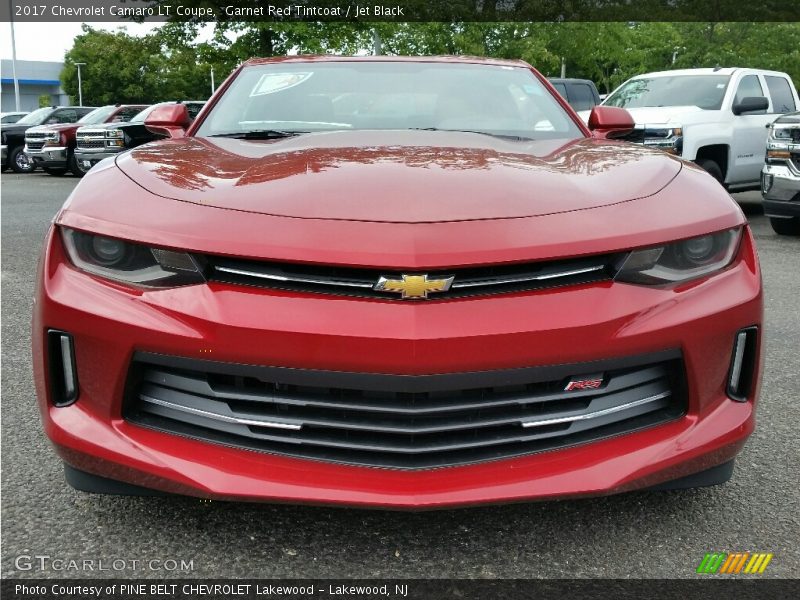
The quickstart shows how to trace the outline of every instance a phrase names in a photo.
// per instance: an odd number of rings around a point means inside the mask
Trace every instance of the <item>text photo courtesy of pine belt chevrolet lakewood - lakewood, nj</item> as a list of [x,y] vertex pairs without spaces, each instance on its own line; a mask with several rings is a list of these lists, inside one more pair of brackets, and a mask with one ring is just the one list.
[[[796,377],[800,373],[797,258],[800,241],[800,21],[710,21],[687,12],[683,20],[589,19],[576,7],[562,18],[507,19],[498,7],[492,17],[424,19],[437,4],[398,3],[411,18],[220,16],[228,3],[89,0],[71,6],[204,10],[190,17],[15,17],[2,63],[3,461],[2,593],[10,598],[451,598],[595,597],[588,585],[602,579],[606,597],[711,596],[791,597],[798,567]],[[230,3],[229,8],[266,8],[266,3]],[[346,8],[334,1],[297,6]]]

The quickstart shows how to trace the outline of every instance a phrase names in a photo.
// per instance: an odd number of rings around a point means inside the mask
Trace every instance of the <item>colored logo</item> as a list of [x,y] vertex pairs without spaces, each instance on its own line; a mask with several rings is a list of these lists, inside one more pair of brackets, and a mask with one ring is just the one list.
[[399,293],[403,299],[426,299],[429,293],[438,292],[444,292],[449,290],[454,278],[453,276],[436,279],[428,279],[427,274],[421,275],[407,275],[403,274],[401,279],[389,279],[382,276],[373,288],[377,291],[384,291],[388,292]]
[[764,572],[773,557],[773,553],[760,553],[742,552],[730,553],[714,552],[712,553],[706,553],[696,571],[699,574],[760,574]]

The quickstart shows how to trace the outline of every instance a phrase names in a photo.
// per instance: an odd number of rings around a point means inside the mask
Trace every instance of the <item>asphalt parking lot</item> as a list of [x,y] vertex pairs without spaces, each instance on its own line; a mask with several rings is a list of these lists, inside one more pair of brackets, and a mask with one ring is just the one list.
[[[29,323],[37,257],[47,225],[78,180],[70,176],[58,178],[44,174],[20,175],[4,173],[0,181],[2,204],[2,576],[247,577],[271,578],[340,577],[642,577],[655,578],[692,577],[705,552],[713,551],[754,551],[775,553],[764,577],[797,577],[800,570],[800,432],[800,317],[800,239],[776,236],[761,212],[758,192],[738,194],[756,235],[765,281],[767,354],[757,431],[739,457],[733,480],[721,487],[671,492],[646,492],[589,500],[552,502],[424,513],[403,513],[308,507],[211,503],[185,498],[139,498],[92,496],[73,491],[64,481],[60,464],[41,431],[31,375]],[[93,561],[95,570],[55,570],[53,559]],[[107,565],[118,558],[126,562],[122,570],[97,571],[100,559]],[[43,571],[38,560],[20,562],[18,556],[49,556]],[[180,561],[191,562],[191,570],[180,568]]]

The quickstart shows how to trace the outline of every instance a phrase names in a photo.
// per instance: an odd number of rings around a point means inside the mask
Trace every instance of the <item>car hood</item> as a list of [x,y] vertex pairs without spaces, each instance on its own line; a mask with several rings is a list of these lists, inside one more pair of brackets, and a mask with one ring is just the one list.
[[7,134],[19,134],[24,133],[28,129],[32,127],[31,125],[4,124],[0,126],[0,132]]
[[629,108],[626,109],[632,116],[636,124],[646,125],[667,124],[680,124],[689,115],[693,115],[697,113],[708,113],[709,111],[704,110],[696,106],[672,106],[668,107],[651,107]]
[[788,113],[776,119],[775,123],[779,123],[784,124],[788,123],[791,124],[800,124],[800,112],[796,112],[792,113]]
[[130,125],[136,125],[136,123],[131,124],[130,122],[116,122],[114,123],[103,123],[95,124],[81,125],[80,129],[91,130],[105,130],[118,129]]
[[50,132],[54,131],[59,132],[63,132],[74,131],[84,125],[76,123],[60,123],[58,124],[42,125],[31,127],[28,131],[35,132],[33,131],[39,132],[41,131]]
[[149,144],[117,157],[117,166],[134,182],[158,196],[200,205],[281,217],[398,223],[425,223],[530,217],[606,206],[649,196],[664,188],[681,170],[681,162],[663,153],[624,143],[594,140],[514,142],[477,134],[442,132],[373,131],[320,133],[268,141],[250,141],[227,138],[186,138]]

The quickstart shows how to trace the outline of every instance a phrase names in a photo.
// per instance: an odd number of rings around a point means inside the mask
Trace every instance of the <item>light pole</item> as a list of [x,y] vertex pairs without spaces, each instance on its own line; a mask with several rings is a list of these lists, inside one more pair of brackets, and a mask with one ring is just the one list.
[[210,67],[211,85],[211,94],[213,95],[215,91],[215,87],[214,70],[213,66]]
[[78,71],[79,106],[83,106],[82,97],[82,85],[81,70],[81,66],[85,66],[87,64],[83,62],[78,62],[74,63],[77,67]]
[[16,56],[15,31],[13,17],[13,9],[11,5],[11,0],[9,0],[9,9],[11,33],[12,55],[12,72],[15,95],[15,109],[18,113],[20,110],[20,101],[19,84],[16,69]]

